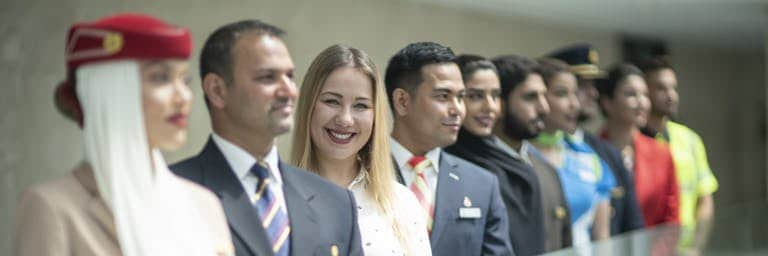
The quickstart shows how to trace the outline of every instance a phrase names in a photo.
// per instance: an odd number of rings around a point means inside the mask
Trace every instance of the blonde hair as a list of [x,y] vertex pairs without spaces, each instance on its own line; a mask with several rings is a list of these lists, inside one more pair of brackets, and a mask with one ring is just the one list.
[[374,119],[371,136],[368,141],[358,153],[358,158],[361,165],[368,171],[366,192],[369,193],[385,216],[391,220],[393,230],[400,243],[406,250],[406,255],[410,251],[412,239],[408,239],[403,227],[398,219],[393,216],[397,212],[405,212],[405,209],[394,209],[395,191],[395,178],[389,144],[389,130],[387,117],[388,105],[386,93],[380,80],[378,71],[372,59],[363,51],[355,48],[336,44],[325,49],[314,59],[305,76],[301,87],[296,114],[296,127],[293,140],[294,144],[291,155],[293,164],[318,174],[317,161],[317,151],[310,137],[310,122],[317,99],[326,80],[334,70],[343,67],[353,67],[369,77],[373,86],[374,98]]

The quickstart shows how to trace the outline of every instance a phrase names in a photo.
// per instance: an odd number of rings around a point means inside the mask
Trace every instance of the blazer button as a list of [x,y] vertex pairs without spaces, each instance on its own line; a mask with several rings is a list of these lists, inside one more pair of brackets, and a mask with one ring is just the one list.
[[566,212],[565,208],[561,206],[557,206],[555,210],[555,215],[557,219],[561,219],[565,218],[567,213]]
[[611,194],[612,198],[620,198],[624,197],[625,193],[624,187],[618,186],[611,190]]

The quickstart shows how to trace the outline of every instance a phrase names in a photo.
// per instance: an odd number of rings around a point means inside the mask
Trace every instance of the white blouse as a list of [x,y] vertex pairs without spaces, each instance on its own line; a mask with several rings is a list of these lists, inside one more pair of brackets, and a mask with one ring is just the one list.
[[[401,245],[394,232],[392,220],[383,215],[373,198],[367,191],[367,172],[363,169],[347,188],[352,191],[357,203],[358,217],[358,224],[360,230],[363,250],[365,255],[395,255],[400,256],[405,254],[405,248]],[[395,219],[401,221],[401,232],[410,243],[410,255],[420,256],[425,255],[432,255],[426,222],[426,217],[421,209],[416,197],[404,186],[394,181],[394,196],[393,200],[394,206],[393,212]]]

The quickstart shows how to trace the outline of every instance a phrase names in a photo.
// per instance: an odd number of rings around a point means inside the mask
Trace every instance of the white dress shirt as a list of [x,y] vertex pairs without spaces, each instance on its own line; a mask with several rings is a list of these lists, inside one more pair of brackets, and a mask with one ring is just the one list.
[[[393,156],[404,180],[406,187],[409,187],[414,179],[415,174],[412,168],[408,165],[408,161],[414,156],[413,153],[408,150],[393,138],[390,138],[390,145]],[[425,175],[426,180],[430,188],[434,199],[438,180],[439,164],[441,149],[438,147],[428,151],[424,157],[431,161],[431,165],[423,170]]]
[[[252,155],[240,147],[213,133],[211,138],[221,151],[232,170],[246,192],[250,197],[255,194],[258,181],[258,177],[253,173],[250,170],[257,161]],[[271,192],[275,193],[278,203],[282,204],[282,210],[287,214],[287,209],[284,198],[282,177],[279,168],[279,161],[277,148],[274,145],[266,156],[264,160],[269,166],[269,177],[270,181],[267,185]],[[254,203],[253,198],[251,203]]]
[[405,255],[405,245],[401,245],[392,227],[394,220],[400,221],[401,233],[410,244],[409,255],[431,255],[431,249],[425,216],[417,199],[409,189],[394,181],[394,198],[391,198],[393,206],[391,218],[384,215],[377,203],[368,191],[367,170],[361,169],[357,176],[347,188],[352,192],[357,203],[358,222],[364,254],[369,256],[390,255]]

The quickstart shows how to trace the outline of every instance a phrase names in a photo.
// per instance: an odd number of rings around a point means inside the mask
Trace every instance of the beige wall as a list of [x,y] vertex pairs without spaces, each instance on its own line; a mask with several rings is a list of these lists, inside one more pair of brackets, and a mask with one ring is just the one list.
[[[618,59],[619,52],[616,33],[538,22],[516,17],[488,17],[484,14],[397,1],[298,1],[244,1],[168,0],[158,3],[154,1],[82,0],[43,1],[39,0],[7,0],[0,3],[0,73],[6,83],[0,87],[0,139],[0,239],[0,255],[8,250],[13,211],[18,197],[25,187],[66,173],[82,156],[82,137],[74,124],[67,121],[54,110],[51,92],[64,75],[63,45],[68,25],[76,21],[88,20],[119,11],[138,11],[156,15],[174,23],[190,27],[194,35],[196,55],[208,33],[221,24],[245,18],[260,18],[288,30],[287,43],[296,63],[298,84],[315,54],[333,43],[343,43],[361,48],[373,56],[382,72],[390,55],[409,42],[428,40],[440,42],[460,53],[469,52],[492,56],[507,53],[537,56],[566,43],[581,41],[591,42],[599,49],[603,63],[611,63]],[[721,182],[721,190],[716,197],[723,202],[734,202],[765,197],[765,145],[757,131],[759,111],[765,106],[764,59],[762,52],[739,52],[709,49],[686,43],[670,42],[679,67],[683,102],[681,108],[682,119],[701,134],[708,146],[712,165]],[[192,85],[196,97],[191,118],[189,143],[179,151],[168,154],[169,163],[197,153],[205,141],[210,131],[198,79]],[[290,146],[289,135],[280,139],[281,152],[288,152]]]

